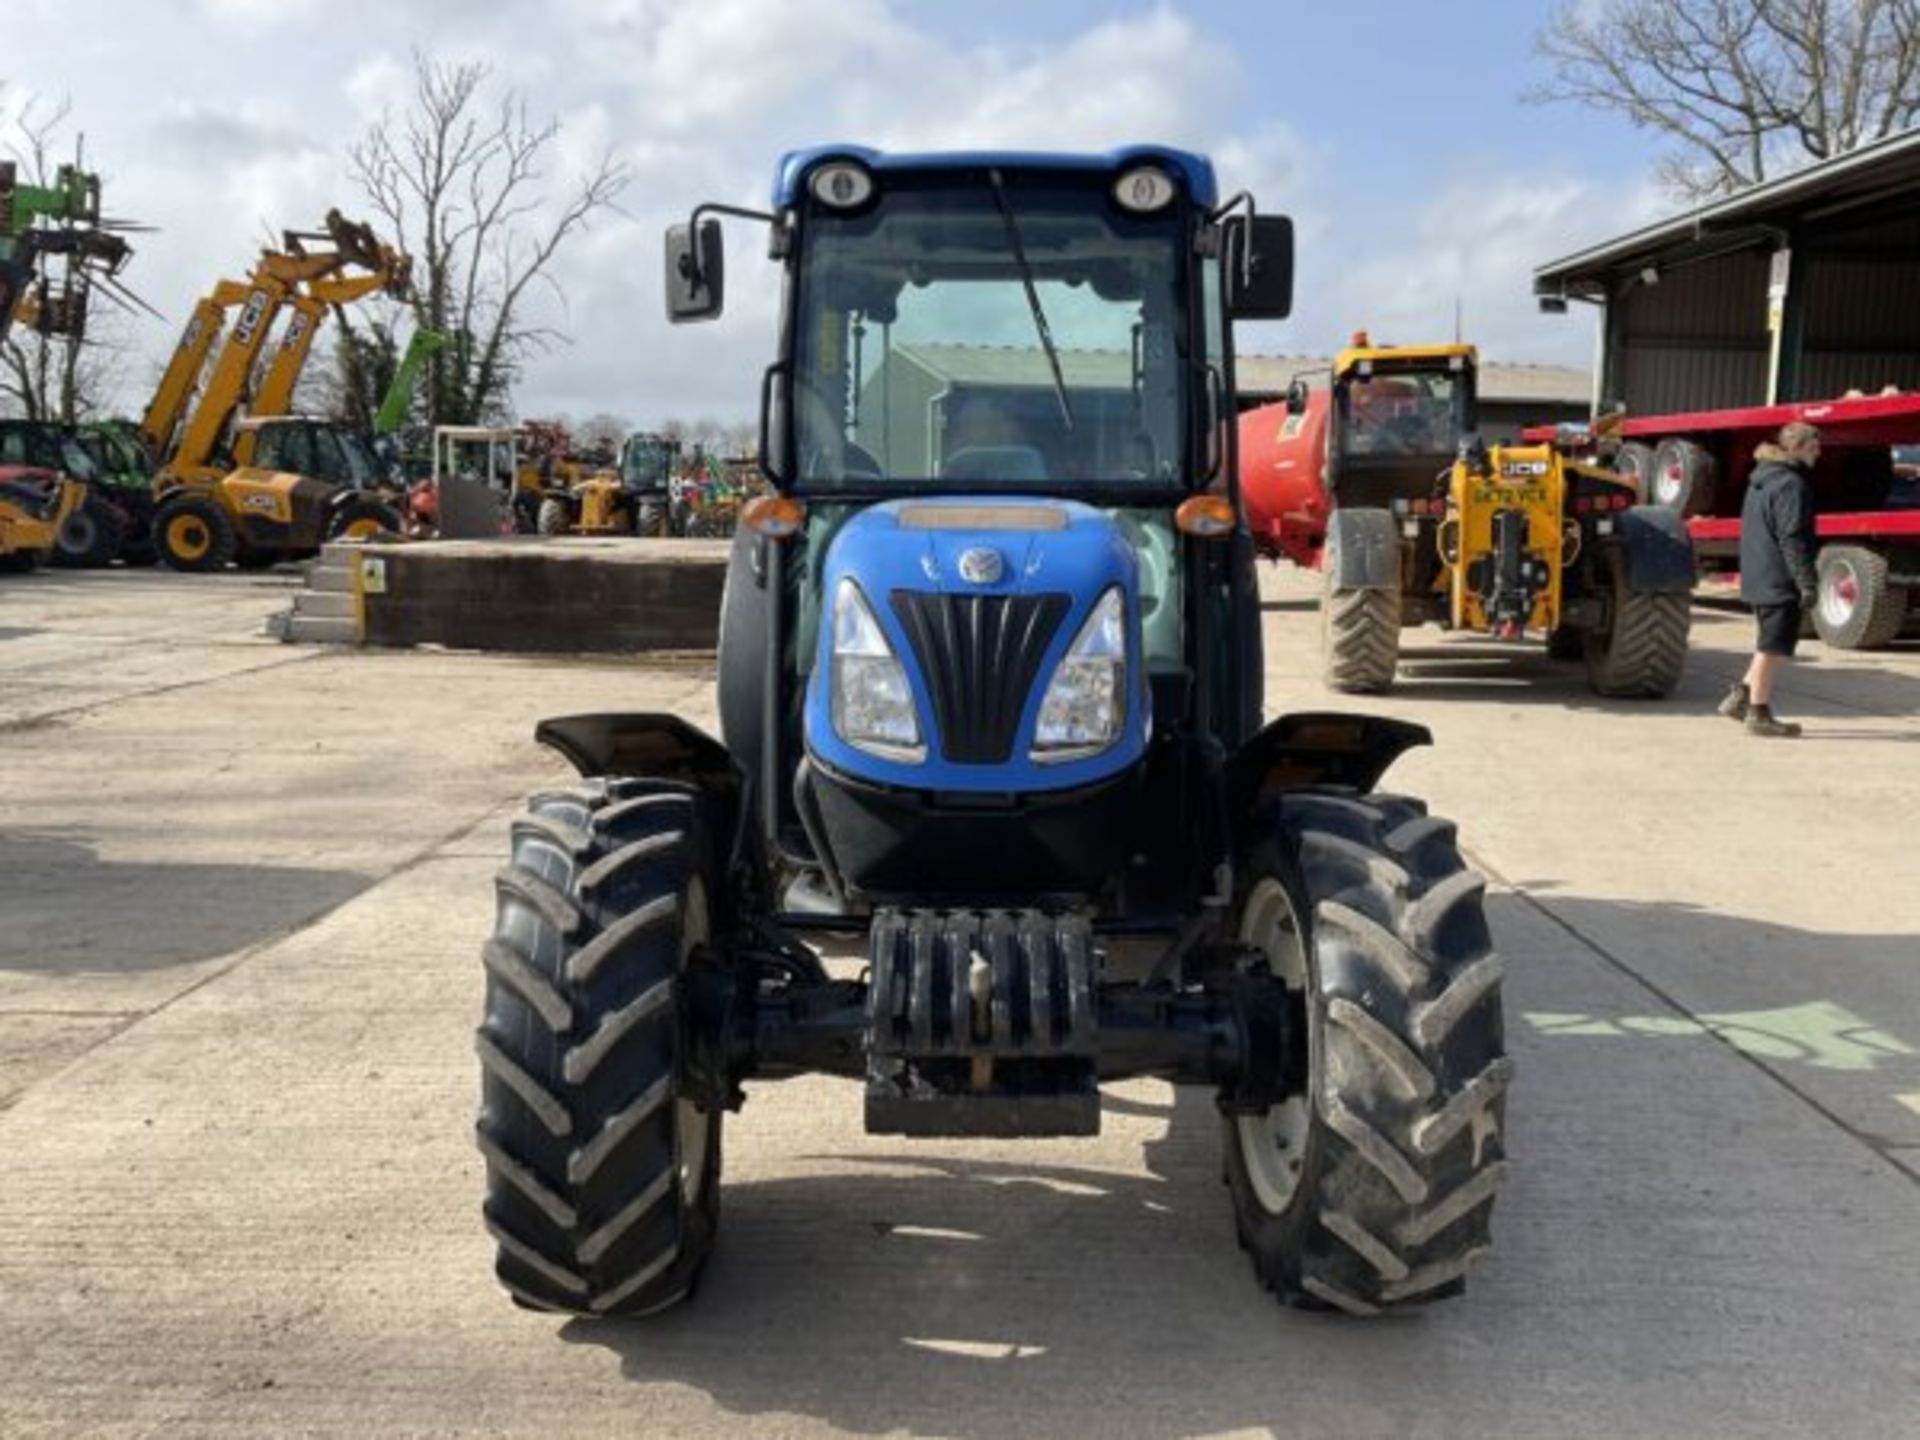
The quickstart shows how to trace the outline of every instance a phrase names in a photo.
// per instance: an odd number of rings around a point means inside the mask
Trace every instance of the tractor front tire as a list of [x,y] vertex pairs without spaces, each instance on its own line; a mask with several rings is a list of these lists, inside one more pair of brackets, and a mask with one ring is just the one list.
[[1396,589],[1347,589],[1329,585],[1322,599],[1324,669],[1326,685],[1343,693],[1381,693],[1391,687],[1397,666],[1401,617],[1401,596]]
[[568,508],[565,503],[555,499],[548,498],[541,501],[537,510],[536,527],[538,533],[545,536],[563,536],[571,532],[572,526]]
[[1614,589],[1610,628],[1589,630],[1585,638],[1585,659],[1590,688],[1598,695],[1611,698],[1666,698],[1678,686],[1687,659],[1692,599],[1686,591],[1651,591],[1633,588],[1626,579],[1624,561],[1616,556],[1608,563]]
[[105,568],[119,555],[126,537],[127,522],[118,509],[99,495],[90,492],[82,505],[70,514],[59,530],[54,553],[54,564],[70,568]]
[[1225,1117],[1226,1172],[1240,1239],[1261,1282],[1288,1305],[1366,1315],[1458,1294],[1468,1269],[1488,1248],[1491,1204],[1505,1176],[1504,1096],[1510,1080],[1501,1006],[1502,961],[1493,953],[1482,908],[1483,881],[1461,863],[1452,823],[1429,817],[1417,801],[1328,788],[1285,793],[1269,808],[1245,869],[1238,939],[1264,955],[1269,972],[1300,993],[1308,1037],[1303,1092],[1264,1112]]
[[186,572],[209,572],[223,570],[235,557],[239,545],[233,524],[218,502],[208,496],[188,493],[164,500],[155,512],[152,530],[153,545],[159,558],[170,569]]
[[535,796],[512,831],[512,862],[497,878],[497,926],[482,955],[487,973],[486,1015],[476,1038],[482,1073],[482,1107],[476,1134],[487,1168],[486,1223],[497,1244],[496,1274],[515,1300],[532,1308],[588,1315],[646,1316],[691,1295],[712,1246],[718,1220],[721,1116],[698,1109],[683,1096],[679,982],[691,951],[709,937],[707,848],[690,788],[666,782],[614,779]]

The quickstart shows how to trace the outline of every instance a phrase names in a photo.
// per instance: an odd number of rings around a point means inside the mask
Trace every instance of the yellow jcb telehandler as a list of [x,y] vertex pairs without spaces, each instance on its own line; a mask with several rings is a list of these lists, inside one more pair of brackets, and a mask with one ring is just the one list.
[[[1687,652],[1694,561],[1690,538],[1675,512],[1637,505],[1634,485],[1608,469],[1570,459],[1556,444],[1486,445],[1474,431],[1471,375],[1477,359],[1471,346],[1364,347],[1346,352],[1336,364],[1327,450],[1324,629],[1327,681],[1335,690],[1385,690],[1395,679],[1401,628],[1429,622],[1503,642],[1544,641],[1551,656],[1584,661],[1590,686],[1604,696],[1657,698],[1670,694],[1682,675]],[[1432,469],[1436,438],[1453,451],[1452,464]]]

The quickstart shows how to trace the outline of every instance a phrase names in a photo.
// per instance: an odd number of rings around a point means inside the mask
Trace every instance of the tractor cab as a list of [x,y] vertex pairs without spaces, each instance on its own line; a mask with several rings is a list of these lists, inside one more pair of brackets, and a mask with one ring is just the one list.
[[1445,484],[1437,478],[1452,465],[1462,441],[1474,433],[1477,352],[1470,344],[1376,347],[1363,331],[1335,359],[1332,380],[1332,410],[1326,483],[1333,504],[1407,510],[1413,500],[1427,501]]
[[[731,619],[766,631],[780,673],[724,669],[719,702],[727,747],[752,760],[770,844],[801,862],[802,888],[836,898],[1018,890],[1145,895],[1161,883],[1194,885],[1173,832],[1134,836],[1123,821],[1148,776],[1154,735],[1234,746],[1259,727],[1261,702],[1252,565],[1231,499],[1229,310],[1284,314],[1292,257],[1288,221],[1218,216],[1211,169],[1196,157],[1145,148],[1099,163],[803,151],[783,160],[768,223],[785,272],[786,346],[763,382],[763,466],[779,497],[744,515],[754,621],[737,584]],[[679,318],[698,318],[719,299],[718,221],[705,220],[669,239],[669,283]],[[1156,752],[1171,784],[1192,753],[1178,746]],[[1165,849],[1127,885],[1126,856]]]

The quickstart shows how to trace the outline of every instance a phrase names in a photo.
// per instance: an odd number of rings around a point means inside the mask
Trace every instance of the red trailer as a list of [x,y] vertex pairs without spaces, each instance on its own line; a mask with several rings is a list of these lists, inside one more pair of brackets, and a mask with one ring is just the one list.
[[[1920,598],[1920,428],[1920,392],[1629,418],[1621,428],[1624,439],[1613,466],[1636,479],[1647,502],[1678,508],[1687,518],[1702,572],[1732,574],[1737,566],[1740,509],[1757,447],[1774,439],[1783,425],[1798,420],[1817,425],[1823,436],[1822,457],[1812,477],[1818,543],[1819,594],[1813,624],[1826,643],[1848,649],[1886,644],[1913,621]],[[1551,439],[1551,426],[1528,431],[1529,439]]]

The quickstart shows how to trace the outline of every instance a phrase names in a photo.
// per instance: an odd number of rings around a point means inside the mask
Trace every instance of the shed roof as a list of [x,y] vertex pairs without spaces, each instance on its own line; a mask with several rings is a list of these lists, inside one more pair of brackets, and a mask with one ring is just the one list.
[[1725,246],[1730,240],[1759,237],[1769,230],[1821,219],[1905,194],[1920,197],[1920,126],[1708,203],[1686,213],[1631,232],[1535,268],[1534,292],[1547,295],[1600,293],[1611,275]]

